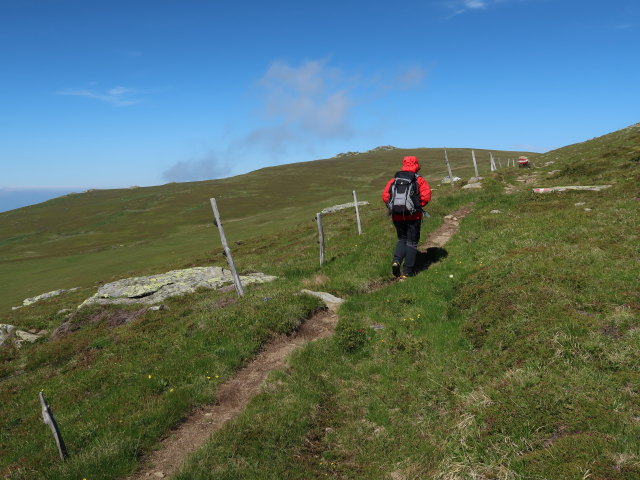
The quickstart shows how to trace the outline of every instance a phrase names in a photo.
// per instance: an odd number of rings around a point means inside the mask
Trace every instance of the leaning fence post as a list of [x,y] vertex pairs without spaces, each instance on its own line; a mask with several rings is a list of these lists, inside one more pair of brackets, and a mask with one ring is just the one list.
[[324,237],[322,223],[322,217],[321,213],[317,213],[316,217],[318,230],[319,239],[318,241],[319,245],[320,265],[322,266],[324,263]]
[[494,158],[491,152],[490,153],[490,167],[492,172],[493,172],[497,170],[495,163]]
[[230,268],[237,293],[241,298],[244,294],[242,284],[235,267],[230,250],[227,243],[215,198],[210,198],[211,205],[214,213],[215,224],[217,225],[224,251],[224,253]]
[[502,169],[502,166],[500,158],[499,157],[497,158],[499,165],[500,169]]
[[472,158],[474,167],[475,175],[476,178],[479,177],[479,174],[474,150],[472,150]]
[[449,177],[452,189],[454,188],[453,177],[452,171],[449,163],[448,158],[447,150],[445,149],[444,148],[445,160],[449,175]]
[[359,235],[363,234],[362,233],[361,221],[360,218],[358,204],[356,193],[354,189],[353,194],[354,202],[356,214],[358,230]]
[[49,426],[51,430],[55,440],[61,459],[65,461],[68,456],[65,444],[63,440],[52,412],[44,397],[43,392],[39,392],[39,397],[42,410],[43,422]]

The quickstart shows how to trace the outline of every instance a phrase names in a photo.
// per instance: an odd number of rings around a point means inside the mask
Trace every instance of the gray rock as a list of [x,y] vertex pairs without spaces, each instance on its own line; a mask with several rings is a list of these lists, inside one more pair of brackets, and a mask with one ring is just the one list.
[[476,183],[469,183],[463,186],[462,189],[480,189],[482,188],[482,184],[478,182]]
[[326,305],[329,310],[336,312],[341,304],[344,302],[344,299],[335,296],[329,293],[325,292],[317,292],[304,289],[300,291],[302,293],[320,298]]
[[[445,184],[450,184],[452,181],[449,176],[444,176],[440,183]],[[461,180],[461,178],[456,176],[453,177],[453,182],[456,182]]]
[[17,329],[15,326],[7,324],[0,324],[0,346],[9,341],[13,341],[18,348],[20,347],[23,342],[33,343],[48,333],[46,330],[41,330],[36,333],[32,333]]
[[[349,203],[337,205],[323,209],[323,210],[319,213],[324,214],[334,213],[338,211],[350,208],[355,208],[355,204],[356,203],[353,202]],[[369,205],[369,201],[360,201],[359,200],[358,205],[359,206]]]
[[27,332],[25,331],[20,330],[16,330],[15,334],[20,343],[23,341],[30,343],[32,343],[39,339],[42,335]]
[[[44,293],[40,295],[23,300],[23,306],[28,306],[33,304],[41,300],[57,296],[63,293],[75,291],[79,287],[75,287],[70,289],[61,289]],[[14,310],[21,307],[13,307]]]
[[478,176],[473,176],[475,177],[471,177],[468,182],[469,184],[473,183],[477,183],[484,179],[484,177]]
[[14,336],[16,328],[12,325],[8,324],[0,324],[0,346],[4,344],[6,340]]
[[586,202],[579,202],[575,203],[575,206],[582,206],[586,204]]
[[[230,270],[219,267],[194,267],[189,269],[177,270],[155,275],[140,277],[134,277],[120,280],[100,286],[96,294],[84,301],[78,308],[95,304],[153,304],[160,303],[170,297],[193,293],[199,288],[218,289],[233,282]],[[269,282],[278,277],[257,273],[253,273],[239,276],[244,285]]]
[[502,211],[500,210],[495,209],[497,210],[493,210],[489,213],[495,214],[499,214],[502,213]]

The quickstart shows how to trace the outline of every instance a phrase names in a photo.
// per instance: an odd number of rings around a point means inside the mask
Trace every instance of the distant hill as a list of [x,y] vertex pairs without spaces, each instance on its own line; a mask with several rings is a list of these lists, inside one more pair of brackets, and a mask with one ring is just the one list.
[[[312,218],[316,212],[327,206],[352,201],[352,190],[356,190],[360,200],[378,201],[380,190],[388,178],[400,167],[404,155],[416,155],[422,163],[421,174],[434,184],[447,174],[443,148],[408,149],[391,148],[387,146],[362,153],[355,152],[351,155],[265,168],[231,178],[128,189],[95,190],[63,196],[38,204],[0,214],[0,309],[6,308],[24,298],[57,288],[68,288],[135,272],[151,272],[168,262],[179,265],[195,254],[205,252],[220,244],[213,227],[209,198],[216,197],[229,240],[236,241],[283,230]],[[450,162],[456,175],[466,179],[473,175],[470,149],[447,149]],[[489,172],[489,150],[475,150],[480,172]],[[526,153],[533,158],[538,154],[516,151],[493,151],[494,156],[504,160]]]

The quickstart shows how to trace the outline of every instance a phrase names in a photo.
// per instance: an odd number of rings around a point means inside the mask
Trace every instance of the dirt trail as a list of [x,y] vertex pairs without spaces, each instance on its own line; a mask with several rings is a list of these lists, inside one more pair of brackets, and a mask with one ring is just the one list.
[[260,390],[261,385],[272,370],[283,368],[287,356],[296,348],[310,341],[328,337],[332,334],[338,318],[333,311],[320,311],[304,322],[293,336],[278,336],[268,342],[254,360],[242,369],[232,378],[220,386],[216,397],[217,403],[200,409],[192,414],[162,442],[158,450],[151,453],[144,463],[142,469],[127,479],[134,480],[168,477],[176,473],[182,464],[191,454],[205,443],[212,434],[222,428],[226,422],[238,416],[250,401]]
[[470,204],[464,206],[444,217],[444,221],[442,225],[430,234],[426,242],[420,246],[420,250],[425,250],[429,248],[442,248],[448,241],[459,229],[459,221],[462,219],[472,211],[472,205]]
[[[303,323],[296,333],[290,336],[278,336],[269,341],[255,359],[242,369],[232,378],[220,386],[216,396],[216,403],[202,408],[193,413],[164,439],[157,450],[151,453],[144,461],[140,470],[126,480],[138,480],[169,477],[176,474],[186,459],[206,442],[212,434],[221,429],[226,423],[239,415],[254,396],[259,393],[263,382],[271,371],[285,367],[287,356],[296,348],[308,342],[331,336],[339,319],[335,312],[342,300],[331,296],[325,297],[319,292],[305,292],[323,298],[329,309],[318,312]],[[442,225],[429,235],[429,239],[419,249],[423,250],[434,247],[443,247],[459,228],[459,221],[472,211],[472,205],[466,205],[446,216]],[[380,288],[387,285],[392,282],[381,282]]]

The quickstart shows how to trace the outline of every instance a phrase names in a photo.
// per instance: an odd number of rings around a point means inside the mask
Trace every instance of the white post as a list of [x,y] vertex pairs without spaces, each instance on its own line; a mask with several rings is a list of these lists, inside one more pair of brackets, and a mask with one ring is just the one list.
[[502,166],[500,158],[497,159],[499,164],[500,168],[502,168]]
[[474,168],[475,173],[475,177],[479,177],[479,174],[474,150],[472,150],[472,157]]
[[318,230],[319,239],[318,243],[319,243],[320,265],[322,266],[324,263],[324,237],[322,224],[321,213],[317,213],[316,217]]
[[358,204],[356,193],[354,189],[353,194],[354,202],[356,214],[358,230],[359,235],[363,234],[362,233],[361,221],[360,218]]
[[494,158],[491,152],[490,153],[490,166],[491,172],[492,172],[496,171],[496,167],[495,163]]
[[448,156],[446,148],[445,148],[444,152],[445,156],[445,160],[449,175],[449,177],[452,189],[454,188],[453,180],[453,176],[451,168],[448,160]]
[[240,278],[237,273],[230,250],[227,243],[215,198],[210,198],[211,205],[214,213],[215,222],[218,228],[225,255],[231,271],[237,293],[241,298],[244,294],[243,287]]

